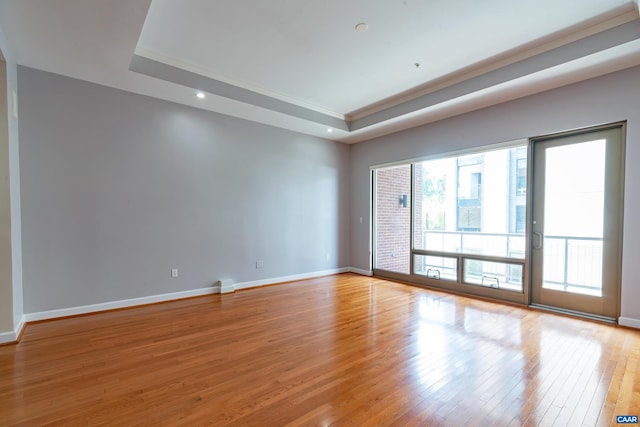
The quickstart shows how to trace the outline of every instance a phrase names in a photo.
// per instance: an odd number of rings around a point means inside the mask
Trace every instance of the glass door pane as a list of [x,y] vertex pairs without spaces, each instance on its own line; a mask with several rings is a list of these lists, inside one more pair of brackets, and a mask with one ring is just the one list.
[[545,183],[544,235],[543,288],[602,296],[602,253],[604,209],[605,166],[606,138],[579,143],[547,148],[546,152]]

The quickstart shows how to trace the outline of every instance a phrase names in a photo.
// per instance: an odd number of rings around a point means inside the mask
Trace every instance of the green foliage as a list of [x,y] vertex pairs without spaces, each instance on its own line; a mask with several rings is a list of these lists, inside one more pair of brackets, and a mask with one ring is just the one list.
[[435,179],[430,176],[428,172],[424,172],[425,178],[423,182],[423,193],[424,197],[430,201],[439,203],[443,203],[445,199],[445,190],[446,186],[445,177],[441,176]]

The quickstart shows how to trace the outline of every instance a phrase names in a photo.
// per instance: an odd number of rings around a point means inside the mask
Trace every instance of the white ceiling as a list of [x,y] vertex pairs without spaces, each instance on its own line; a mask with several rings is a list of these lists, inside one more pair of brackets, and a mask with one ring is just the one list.
[[[366,0],[47,0],[0,0],[0,28],[10,44],[13,57],[19,64],[180,103],[343,142],[355,142],[640,64],[640,22],[636,0]],[[353,27],[360,22],[368,23],[368,31],[359,32]],[[203,101],[194,96],[196,88],[208,93]]]

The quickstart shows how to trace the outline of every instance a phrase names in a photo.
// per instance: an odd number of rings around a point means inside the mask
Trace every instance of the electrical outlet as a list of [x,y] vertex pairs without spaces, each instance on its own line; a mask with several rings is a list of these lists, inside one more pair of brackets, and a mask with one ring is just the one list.
[[326,260],[327,262],[330,261],[330,254],[328,251],[326,254]]
[[177,278],[178,276],[178,269],[176,268],[172,268],[171,271],[171,277],[173,278]]
[[260,260],[257,260],[256,263],[256,269],[260,269],[264,267],[264,261]]

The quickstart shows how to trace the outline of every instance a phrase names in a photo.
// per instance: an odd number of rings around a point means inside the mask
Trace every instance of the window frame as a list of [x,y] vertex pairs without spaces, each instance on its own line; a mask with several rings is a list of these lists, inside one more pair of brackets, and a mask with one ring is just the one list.
[[[383,270],[376,267],[373,263],[375,259],[375,238],[373,242],[371,255],[374,275],[425,286],[437,288],[516,303],[527,304],[529,297],[529,238],[530,199],[532,148],[528,139],[521,139],[513,141],[471,148],[466,150],[455,151],[397,162],[373,166],[370,168],[372,188],[372,205],[374,213],[376,204],[376,180],[375,176],[378,169],[402,165],[411,164],[411,204],[410,273],[406,275]],[[415,248],[415,213],[416,204],[414,199],[416,195],[415,170],[416,163],[433,160],[465,156],[478,156],[487,152],[517,147],[525,147],[527,167],[526,171],[525,210],[525,227],[524,236],[525,242],[524,257],[518,258],[436,251]],[[465,261],[469,259],[507,264],[520,266],[522,272],[521,283],[523,287],[519,290],[505,289],[464,282],[465,273],[464,268]],[[456,260],[457,268],[457,281],[438,279],[432,276],[418,273],[415,264],[416,256],[452,258]],[[371,232],[373,237],[376,232],[376,217],[373,217]],[[516,165],[515,174],[517,179],[518,170]],[[482,176],[482,185],[484,185],[484,176]],[[459,206],[456,200],[456,212]],[[456,229],[459,221],[456,217]],[[456,186],[456,197],[459,190]]]

